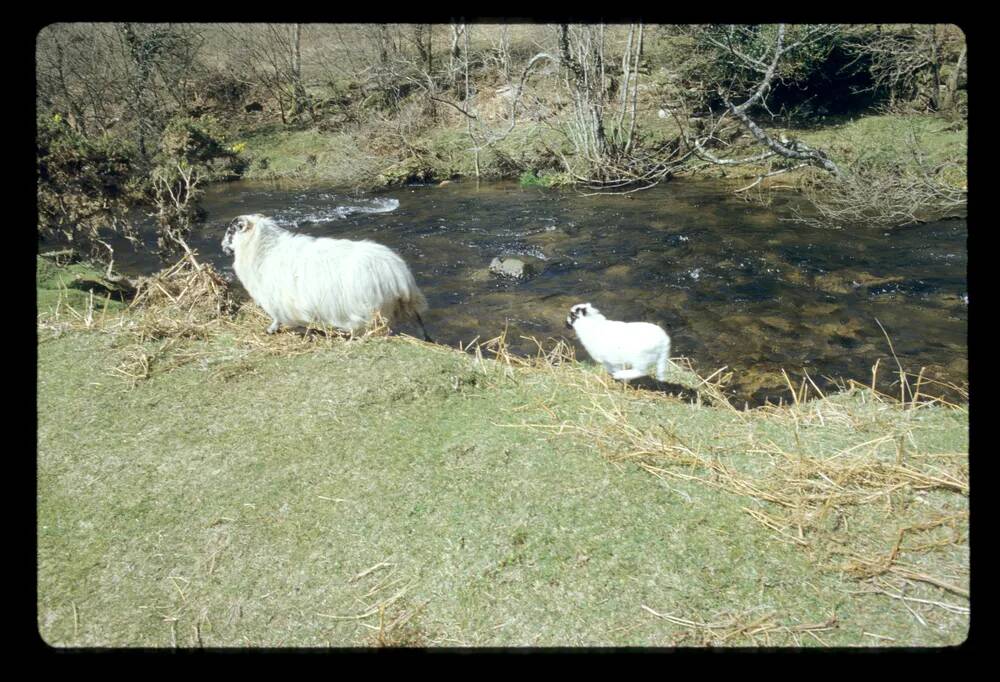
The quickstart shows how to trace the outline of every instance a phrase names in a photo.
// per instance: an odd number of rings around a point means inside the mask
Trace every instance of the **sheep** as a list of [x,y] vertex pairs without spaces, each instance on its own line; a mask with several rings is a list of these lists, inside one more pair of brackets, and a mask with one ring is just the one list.
[[671,345],[670,337],[662,328],[654,324],[643,322],[628,322],[607,320],[603,314],[589,303],[573,305],[566,320],[566,326],[575,330],[581,342],[591,357],[602,364],[614,378],[626,381],[650,374],[649,370],[655,364],[655,377],[661,381],[665,380]]
[[387,247],[368,240],[358,241],[307,236],[289,232],[264,215],[241,215],[230,222],[222,242],[223,253],[234,256],[234,271],[252,298],[273,320],[266,332],[275,333],[281,324],[292,326],[320,322],[344,331],[355,331],[371,321],[377,310],[390,320],[411,319],[418,324],[425,340],[430,341],[419,313],[427,309],[427,303],[407,265],[400,256]]

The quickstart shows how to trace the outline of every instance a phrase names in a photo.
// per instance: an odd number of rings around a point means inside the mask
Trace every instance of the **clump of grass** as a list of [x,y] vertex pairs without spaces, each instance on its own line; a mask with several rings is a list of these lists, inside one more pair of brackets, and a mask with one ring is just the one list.
[[519,185],[524,188],[537,187],[548,187],[549,185],[545,177],[541,177],[533,170],[527,170],[522,173],[519,178]]
[[566,173],[544,171],[540,174],[535,170],[525,170],[519,177],[519,183],[522,188],[550,188],[563,186],[572,184],[572,180]]

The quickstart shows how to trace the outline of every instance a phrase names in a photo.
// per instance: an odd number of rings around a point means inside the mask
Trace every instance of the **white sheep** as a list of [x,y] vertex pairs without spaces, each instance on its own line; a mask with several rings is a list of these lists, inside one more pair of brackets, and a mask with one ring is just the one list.
[[602,364],[614,378],[626,381],[651,374],[650,370],[655,364],[655,377],[661,381],[665,380],[670,353],[670,338],[662,328],[654,324],[643,322],[626,322],[609,320],[588,302],[572,306],[566,321],[567,326],[575,330],[581,342],[591,357]]
[[418,324],[425,339],[430,341],[419,313],[427,309],[427,303],[406,263],[392,250],[375,242],[312,237],[293,233],[278,226],[273,220],[258,214],[239,216],[230,223],[222,242],[223,252],[234,255],[234,271],[252,298],[273,319],[267,333],[275,333],[281,323],[289,326],[324,323],[345,331],[355,331],[370,322],[377,310],[389,320],[412,319]]

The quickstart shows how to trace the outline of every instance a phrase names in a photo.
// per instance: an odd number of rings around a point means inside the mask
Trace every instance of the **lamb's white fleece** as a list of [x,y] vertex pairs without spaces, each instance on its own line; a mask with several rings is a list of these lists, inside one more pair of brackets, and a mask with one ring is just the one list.
[[567,326],[573,328],[587,351],[594,360],[601,363],[614,378],[627,380],[653,374],[658,380],[665,381],[670,352],[670,338],[662,328],[654,324],[643,322],[626,322],[609,320],[588,302],[572,306],[566,321]]

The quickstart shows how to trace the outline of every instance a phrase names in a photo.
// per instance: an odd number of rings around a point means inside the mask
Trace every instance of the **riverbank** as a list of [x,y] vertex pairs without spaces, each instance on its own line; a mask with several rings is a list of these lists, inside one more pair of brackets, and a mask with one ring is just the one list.
[[[245,178],[327,183],[363,191],[415,182],[435,182],[476,176],[474,146],[460,120],[450,120],[423,129],[404,145],[385,144],[374,124],[353,124],[334,132],[322,133],[315,129],[296,130],[272,125],[240,134],[237,139],[249,161]],[[872,114],[803,129],[767,128],[773,136],[789,135],[825,152],[846,168],[863,161],[895,159],[908,166],[916,149],[923,153],[928,167],[939,167],[967,147],[967,122],[930,114]],[[571,185],[571,179],[559,164],[559,155],[573,153],[551,122],[524,121],[492,148],[483,148],[478,162],[482,179],[520,178],[527,184],[545,186]],[[732,179],[734,190],[769,169],[753,164],[721,167],[703,165],[680,171],[686,175]],[[677,133],[676,123],[648,114],[640,120],[647,143],[653,146],[673,138]],[[798,189],[812,171],[803,169],[769,179],[764,185],[781,185],[788,189]],[[947,170],[947,183],[957,188],[967,187],[967,165],[962,161]],[[734,140],[729,156],[739,158],[757,153],[747,133]]]
[[968,405],[903,404],[862,387],[776,409],[734,410],[703,387],[683,399],[623,386],[557,347],[529,362],[509,356],[498,339],[469,354],[376,330],[359,338],[264,333],[265,321],[251,304],[220,315],[219,300],[192,298],[201,280],[161,281],[169,295],[125,311],[47,302],[39,294],[38,397],[38,619],[43,639],[55,646],[480,646],[639,645],[947,646],[961,643],[968,633]]

